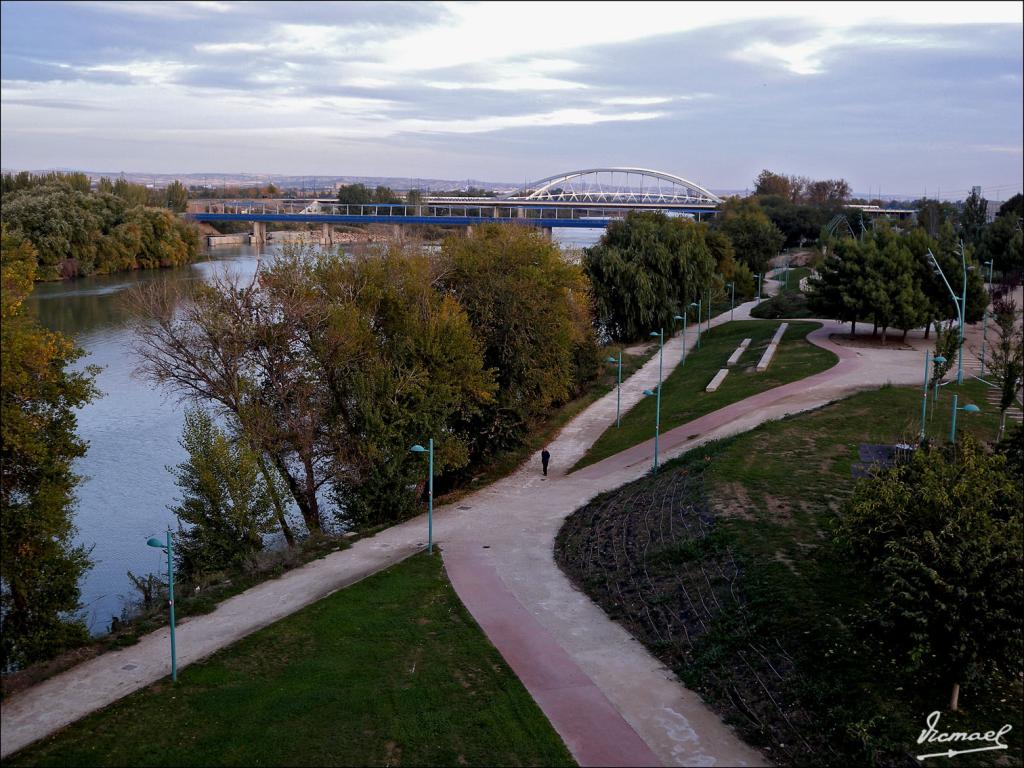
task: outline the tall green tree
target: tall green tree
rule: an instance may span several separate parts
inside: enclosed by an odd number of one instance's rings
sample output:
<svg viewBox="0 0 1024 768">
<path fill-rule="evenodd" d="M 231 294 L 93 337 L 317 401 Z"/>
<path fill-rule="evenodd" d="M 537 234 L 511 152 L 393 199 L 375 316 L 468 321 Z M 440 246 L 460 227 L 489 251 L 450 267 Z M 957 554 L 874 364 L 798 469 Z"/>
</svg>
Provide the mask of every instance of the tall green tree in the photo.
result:
<svg viewBox="0 0 1024 768">
<path fill-rule="evenodd" d="M 439 263 L 442 289 L 454 296 L 466 311 L 483 353 L 485 367 L 493 371 L 498 390 L 493 410 L 488 409 L 474 431 L 482 438 L 476 447 L 491 450 L 518 444 L 531 418 L 573 397 L 597 369 L 597 345 L 593 330 L 591 287 L 582 269 L 564 258 L 559 247 L 529 227 L 487 225 L 475 228 L 471 236 L 448 238 L 443 244 Z"/>
<path fill-rule="evenodd" d="M 166 187 L 165 194 L 166 206 L 172 211 L 180 213 L 187 210 L 189 196 L 186 187 L 180 181 L 176 180 Z"/>
<path fill-rule="evenodd" d="M 960 219 L 962 236 L 966 242 L 973 246 L 979 245 L 987 220 L 987 201 L 977 192 L 972 190 L 971 194 L 964 203 Z"/>
<path fill-rule="evenodd" d="M 744 263 L 754 272 L 763 273 L 767 270 L 769 260 L 778 255 L 785 241 L 785 236 L 771 221 L 754 199 L 728 200 L 722 207 L 713 227 L 728 236 L 733 245 L 736 257 L 740 262 Z"/>
<path fill-rule="evenodd" d="M 583 265 L 593 287 L 598 327 L 607 337 L 622 341 L 631 341 L 645 336 L 654 328 L 672 329 L 674 315 L 680 313 L 704 294 L 712 283 L 718 253 L 727 258 L 720 248 L 713 254 L 705 238 L 705 226 L 680 218 L 670 218 L 659 212 L 629 213 L 623 221 L 611 222 L 600 242 L 584 254 Z"/>
<path fill-rule="evenodd" d="M 1022 542 L 1024 538 L 1024 479 L 1008 469 L 1005 456 L 991 453 L 965 435 L 958 445 L 946 448 L 924 447 L 911 460 L 859 482 L 840 516 L 840 536 L 855 563 L 864 565 L 878 582 L 872 616 L 881 628 L 877 636 L 900 654 L 907 671 L 940 678 L 951 687 L 950 709 L 957 710 L 960 685 L 971 683 L 988 670 L 999 670 L 1012 680 L 1020 674 L 1024 645 L 1024 579 Z"/>
<path fill-rule="evenodd" d="M 2 461 L 0 467 L 0 663 L 4 670 L 43 659 L 85 640 L 87 633 L 83 622 L 74 615 L 79 606 L 79 580 L 90 566 L 89 551 L 76 543 L 73 519 L 75 489 L 80 479 L 73 470 L 73 461 L 85 454 L 87 445 L 77 436 L 75 411 L 97 395 L 93 382 L 95 368 L 72 372 L 71 367 L 84 353 L 60 334 L 43 330 L 24 309 L 23 302 L 31 292 L 37 264 L 36 252 L 29 242 L 10 232 L 4 223 L 0 251 L 0 279 L 2 283 L 0 319 L 0 429 L 2 433 Z"/>
<path fill-rule="evenodd" d="M 176 565 L 185 578 L 194 582 L 211 573 L 250 565 L 263 547 L 263 536 L 274 531 L 274 490 L 270 489 L 261 474 L 257 457 L 244 440 L 234 439 L 215 424 L 209 413 L 201 409 L 190 409 L 185 415 L 181 444 L 188 454 L 187 460 L 170 469 L 183 496 L 171 509 L 179 520 L 179 529 L 175 547 Z"/>
<path fill-rule="evenodd" d="M 993 313 L 995 337 L 992 347 L 990 370 L 1000 389 L 999 403 L 1001 416 L 999 434 L 1000 440 L 1005 430 L 1006 411 L 1018 400 L 1024 380 L 1024 330 L 1020 326 L 1020 315 L 1014 300 L 1003 298 L 993 304 Z"/>
<path fill-rule="evenodd" d="M 867 260 L 864 256 L 861 244 L 852 238 L 844 238 L 835 242 L 831 251 L 819 269 L 817 276 L 809 279 L 808 304 L 820 316 L 834 318 L 841 322 L 851 322 L 851 336 L 855 335 L 857 323 L 868 318 L 871 312 L 869 289 L 871 278 Z"/>
</svg>

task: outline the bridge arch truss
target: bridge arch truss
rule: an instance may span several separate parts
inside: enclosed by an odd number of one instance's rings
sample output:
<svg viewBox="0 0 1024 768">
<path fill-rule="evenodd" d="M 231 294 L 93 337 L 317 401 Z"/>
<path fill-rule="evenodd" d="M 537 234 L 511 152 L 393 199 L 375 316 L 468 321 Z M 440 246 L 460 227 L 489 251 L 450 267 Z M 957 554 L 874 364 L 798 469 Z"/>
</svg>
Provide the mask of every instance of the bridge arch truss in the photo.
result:
<svg viewBox="0 0 1024 768">
<path fill-rule="evenodd" d="M 663 172 L 647 169 L 623 167 L 607 167 L 576 170 L 534 181 L 525 190 L 507 199 L 586 204 L 607 203 L 653 205 L 659 204 L 678 205 L 716 205 L 723 201 L 718 196 L 697 184 L 684 178 Z"/>
</svg>

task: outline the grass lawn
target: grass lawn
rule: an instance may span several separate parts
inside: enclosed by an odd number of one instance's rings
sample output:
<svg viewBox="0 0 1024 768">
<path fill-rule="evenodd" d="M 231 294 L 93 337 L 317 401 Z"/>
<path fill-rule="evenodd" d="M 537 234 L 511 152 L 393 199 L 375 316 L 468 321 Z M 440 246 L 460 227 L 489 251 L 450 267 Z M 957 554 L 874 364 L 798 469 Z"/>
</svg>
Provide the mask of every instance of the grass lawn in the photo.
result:
<svg viewBox="0 0 1024 768">
<path fill-rule="evenodd" d="M 666 464 L 659 473 L 602 496 L 570 517 L 560 537 L 564 559 L 579 551 L 575 567 L 564 565 L 578 583 L 728 719 L 779 765 L 910 765 L 928 712 L 942 711 L 942 731 L 986 732 L 1010 722 L 1009 751 L 958 756 L 957 765 L 1019 765 L 1022 721 L 1021 680 L 990 678 L 963 688 L 959 714 L 945 712 L 950 690 L 940 674 L 907 675 L 860 620 L 874 587 L 830 541 L 837 511 L 855 483 L 851 471 L 861 443 L 892 443 L 918 435 L 920 390 L 888 387 L 849 398 L 816 411 L 765 424 L 748 433 L 704 446 Z M 957 431 L 991 442 L 997 433 L 998 415 L 985 402 L 985 385 L 972 381 L 946 387 L 927 429 L 939 440 L 948 436 L 952 392 L 984 409 L 981 414 L 960 414 Z M 587 552 L 603 552 L 601 529 L 611 531 L 614 557 L 588 558 Z M 637 521 L 632 549 L 625 525 L 632 517 Z M 674 518 L 658 519 L 674 506 Z"/>
<path fill-rule="evenodd" d="M 837 362 L 835 354 L 806 342 L 805 336 L 821 324 L 810 322 L 791 322 L 770 366 L 763 374 L 753 370 L 780 323 L 769 321 L 747 320 L 728 323 L 717 327 L 703 337 L 702 348 L 688 353 L 684 365 L 678 366 L 662 385 L 661 428 L 663 432 L 752 395 L 828 369 Z M 621 426 L 608 428 L 572 469 L 579 469 L 653 437 L 656 403 L 654 397 L 645 397 L 623 416 Z M 707 394 L 705 387 L 746 337 L 753 341 L 716 392 Z"/>
<path fill-rule="evenodd" d="M 799 290 L 799 285 L 801 280 L 810 276 L 812 270 L 807 267 L 793 267 L 788 270 L 788 290 Z M 775 275 L 774 279 L 780 282 L 782 289 L 785 290 L 787 285 L 787 279 L 786 272 L 783 271 Z"/>
<path fill-rule="evenodd" d="M 444 573 L 439 555 L 432 558 L 421 554 L 339 592 L 236 643 L 207 660 L 183 669 L 176 687 L 165 680 L 136 693 L 5 761 L 7 765 L 383 765 L 574 765 L 570 755 L 532 699 L 460 603 Z"/>
</svg>

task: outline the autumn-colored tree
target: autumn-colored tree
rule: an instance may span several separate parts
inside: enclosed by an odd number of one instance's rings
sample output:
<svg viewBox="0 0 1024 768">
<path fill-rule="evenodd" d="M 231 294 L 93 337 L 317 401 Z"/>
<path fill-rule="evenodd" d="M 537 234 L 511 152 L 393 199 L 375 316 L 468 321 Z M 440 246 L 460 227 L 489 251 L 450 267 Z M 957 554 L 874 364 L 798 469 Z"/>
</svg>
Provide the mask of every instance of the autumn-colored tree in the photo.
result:
<svg viewBox="0 0 1024 768">
<path fill-rule="evenodd" d="M 87 444 L 77 436 L 75 411 L 96 396 L 93 368 L 72 371 L 70 366 L 84 354 L 62 335 L 42 329 L 24 309 L 23 302 L 31 292 L 38 258 L 32 245 L 3 225 L 0 253 L 2 308 L 0 314 L 0 423 L 2 430 L 2 458 L 0 480 L 0 663 L 4 670 L 45 658 L 87 639 L 85 624 L 74 615 L 79 606 L 79 580 L 90 566 L 89 551 L 74 542 L 76 531 L 73 523 L 74 493 L 80 478 L 73 471 L 73 461 L 85 454 Z"/>
</svg>

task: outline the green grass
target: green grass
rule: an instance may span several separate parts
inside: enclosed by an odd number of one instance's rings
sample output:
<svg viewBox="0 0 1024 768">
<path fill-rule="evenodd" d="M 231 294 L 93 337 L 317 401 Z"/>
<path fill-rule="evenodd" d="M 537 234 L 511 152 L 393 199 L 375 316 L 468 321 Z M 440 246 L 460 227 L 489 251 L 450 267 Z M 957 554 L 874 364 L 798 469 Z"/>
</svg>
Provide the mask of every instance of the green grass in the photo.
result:
<svg viewBox="0 0 1024 768">
<path fill-rule="evenodd" d="M 795 267 L 788 270 L 788 288 L 791 290 L 799 290 L 799 284 L 802 279 L 810 276 L 812 270 L 807 267 Z M 774 279 L 778 280 L 781 286 L 787 286 L 785 270 L 777 274 Z"/>
<path fill-rule="evenodd" d="M 790 324 L 768 370 L 757 374 L 754 369 L 779 323 L 753 320 L 731 322 L 713 329 L 711 334 L 703 337 L 702 348 L 688 353 L 685 364 L 676 368 L 663 384 L 661 410 L 661 428 L 663 432 L 754 394 L 812 375 L 832 367 L 837 360 L 834 354 L 806 341 L 806 335 L 821 325 L 813 322 L 794 322 Z M 653 437 L 656 404 L 654 397 L 645 397 L 623 416 L 621 426 L 607 429 L 575 466 L 574 470 L 601 460 Z M 751 337 L 752 342 L 716 392 L 708 394 L 704 389 L 718 370 L 722 368 L 741 341 Z"/>
<path fill-rule="evenodd" d="M 183 669 L 176 687 L 166 679 L 84 719 L 4 763 L 18 765 L 573 765 L 571 757 L 532 699 L 460 603 L 444 573 L 439 556 L 419 555 L 322 600 L 236 643 L 207 660 Z"/>
</svg>

